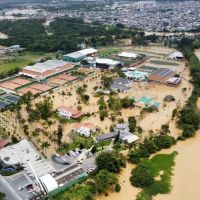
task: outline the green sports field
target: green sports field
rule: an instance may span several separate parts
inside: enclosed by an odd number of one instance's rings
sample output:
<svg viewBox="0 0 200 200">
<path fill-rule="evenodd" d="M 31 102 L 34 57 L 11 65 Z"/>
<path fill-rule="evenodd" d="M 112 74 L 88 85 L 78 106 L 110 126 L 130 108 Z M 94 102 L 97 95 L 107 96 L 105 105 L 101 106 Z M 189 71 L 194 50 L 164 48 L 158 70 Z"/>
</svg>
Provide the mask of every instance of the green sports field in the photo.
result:
<svg viewBox="0 0 200 200">
<path fill-rule="evenodd" d="M 31 52 L 21 52 L 18 56 L 6 59 L 0 59 L 0 73 L 5 72 L 6 72 L 17 67 L 20 68 L 22 68 L 26 66 L 31 63 L 35 63 L 37 60 L 42 59 L 49 57 L 54 57 L 54 54 L 50 53 Z"/>
</svg>

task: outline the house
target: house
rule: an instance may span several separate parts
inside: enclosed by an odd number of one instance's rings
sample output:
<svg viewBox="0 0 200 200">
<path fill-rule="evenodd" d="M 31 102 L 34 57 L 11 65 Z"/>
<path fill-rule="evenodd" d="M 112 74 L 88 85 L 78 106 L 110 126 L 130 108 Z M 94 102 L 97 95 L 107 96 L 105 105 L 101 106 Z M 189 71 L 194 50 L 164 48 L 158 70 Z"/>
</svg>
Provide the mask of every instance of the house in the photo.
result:
<svg viewBox="0 0 200 200">
<path fill-rule="evenodd" d="M 88 137 L 93 133 L 95 133 L 98 129 L 99 131 L 99 127 L 91 123 L 77 123 L 79 124 L 75 124 L 73 128 L 73 131 L 83 136 Z"/>
<path fill-rule="evenodd" d="M 107 140 L 111 139 L 115 139 L 115 138 L 119 137 L 119 140 L 124 143 L 128 145 L 132 145 L 133 144 L 138 140 L 139 140 L 139 137 L 135 135 L 130 132 L 129 127 L 127 123 L 123 123 L 121 124 L 117 124 L 113 131 L 114 132 L 112 132 L 105 134 L 100 135 L 96 137 L 96 139 L 98 142 Z"/>
<path fill-rule="evenodd" d="M 61 106 L 57 108 L 59 115 L 65 118 L 69 118 L 68 119 L 72 118 L 76 119 L 84 115 L 84 113 L 69 107 Z"/>
<path fill-rule="evenodd" d="M 127 91 L 131 90 L 132 81 L 128 79 L 119 77 L 120 78 L 117 78 L 113 79 L 113 83 L 111 84 L 110 89 L 117 92 L 129 92 Z"/>
</svg>

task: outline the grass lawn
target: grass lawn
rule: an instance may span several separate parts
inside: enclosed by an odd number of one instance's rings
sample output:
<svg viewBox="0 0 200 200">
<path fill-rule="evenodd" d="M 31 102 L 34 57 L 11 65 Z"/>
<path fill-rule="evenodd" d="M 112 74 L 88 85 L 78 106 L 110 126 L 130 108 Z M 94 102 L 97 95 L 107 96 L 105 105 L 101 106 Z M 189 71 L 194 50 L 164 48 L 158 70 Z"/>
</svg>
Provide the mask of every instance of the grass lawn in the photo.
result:
<svg viewBox="0 0 200 200">
<path fill-rule="evenodd" d="M 60 153 L 66 153 L 71 150 L 74 150 L 75 148 L 79 148 L 81 143 L 84 147 L 85 148 L 89 149 L 90 148 L 91 148 L 94 143 L 93 139 L 89 137 L 89 138 L 84 137 L 79 135 L 76 133 L 71 133 L 71 137 L 72 141 L 71 143 L 67 143 L 63 145 L 63 147 L 57 149 L 57 152 Z"/>
<path fill-rule="evenodd" d="M 151 159 L 150 160 L 150 165 L 153 173 L 156 178 L 155 182 L 153 184 L 146 188 L 142 190 L 143 191 L 139 193 L 136 200 L 152 200 L 153 198 L 153 196 L 155 196 L 158 194 L 166 194 L 170 192 L 172 187 L 171 184 L 171 176 L 173 175 L 172 171 L 175 164 L 175 157 L 177 154 L 177 152 L 174 152 L 170 154 L 160 154 L 155 156 Z M 141 162 L 145 162 L 147 160 L 144 160 Z"/>
<path fill-rule="evenodd" d="M 91 196 L 92 195 L 91 190 L 91 186 L 87 185 L 77 185 L 73 187 L 68 190 L 67 190 L 62 193 L 60 193 L 55 196 L 50 198 L 50 200 L 55 200 L 53 199 L 58 200 L 86 200 L 88 196 Z"/>
<path fill-rule="evenodd" d="M 2 72 L 6 72 L 17 67 L 20 68 L 22 68 L 26 66 L 31 63 L 35 63 L 38 60 L 43 58 L 52 57 L 55 55 L 51 53 L 32 52 L 26 52 L 26 51 L 24 52 L 20 52 L 18 56 L 14 57 L 11 59 L 1 59 L 0 62 L 0 73 Z"/>
<path fill-rule="evenodd" d="M 112 55 L 112 54 L 116 54 L 122 51 L 122 48 L 120 47 L 109 47 L 105 48 L 98 49 L 99 51 L 99 55 L 102 57 L 106 57 Z"/>
<path fill-rule="evenodd" d="M 158 60 L 151 60 L 150 63 L 161 65 L 175 66 L 178 66 L 180 64 L 173 62 L 164 61 Z"/>
</svg>

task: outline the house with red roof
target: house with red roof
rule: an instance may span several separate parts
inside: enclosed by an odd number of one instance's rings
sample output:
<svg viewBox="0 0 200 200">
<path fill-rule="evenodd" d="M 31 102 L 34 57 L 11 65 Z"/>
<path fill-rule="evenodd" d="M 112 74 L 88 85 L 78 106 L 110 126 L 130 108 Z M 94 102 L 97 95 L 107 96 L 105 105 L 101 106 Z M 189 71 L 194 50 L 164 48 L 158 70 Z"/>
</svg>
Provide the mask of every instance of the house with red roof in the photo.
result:
<svg viewBox="0 0 200 200">
<path fill-rule="evenodd" d="M 59 115 L 65 118 L 71 119 L 69 118 L 77 119 L 82 116 L 84 115 L 84 113 L 72 108 L 63 106 L 61 106 L 57 108 Z"/>
</svg>

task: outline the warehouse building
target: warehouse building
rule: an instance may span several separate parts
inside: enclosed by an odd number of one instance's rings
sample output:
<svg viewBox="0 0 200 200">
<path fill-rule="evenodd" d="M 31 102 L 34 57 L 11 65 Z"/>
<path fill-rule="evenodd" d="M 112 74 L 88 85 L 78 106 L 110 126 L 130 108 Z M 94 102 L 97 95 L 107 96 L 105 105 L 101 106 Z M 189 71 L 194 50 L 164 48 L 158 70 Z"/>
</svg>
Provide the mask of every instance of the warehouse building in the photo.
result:
<svg viewBox="0 0 200 200">
<path fill-rule="evenodd" d="M 167 68 L 160 68 L 158 69 L 148 76 L 148 80 L 151 82 L 161 84 L 167 84 L 167 82 L 170 78 L 175 77 L 173 76 L 177 73 L 176 72 L 171 70 Z"/>
<path fill-rule="evenodd" d="M 88 48 L 86 49 L 85 49 L 71 53 L 67 54 L 63 56 L 63 60 L 69 62 L 78 62 L 82 61 L 85 57 L 91 56 L 95 56 L 97 53 L 99 51 L 93 48 Z"/>
<path fill-rule="evenodd" d="M 67 71 L 73 68 L 75 66 L 71 63 L 60 60 L 48 60 L 42 63 L 38 63 L 32 66 L 28 66 L 22 69 L 22 71 L 18 74 L 20 74 L 33 78 L 37 80 L 43 80 L 47 78 L 53 76 L 51 75 L 59 74 L 59 73 Z"/>
</svg>

